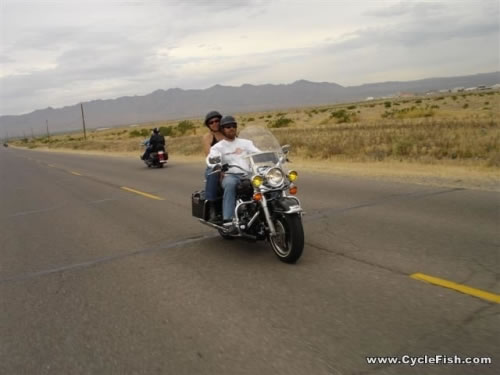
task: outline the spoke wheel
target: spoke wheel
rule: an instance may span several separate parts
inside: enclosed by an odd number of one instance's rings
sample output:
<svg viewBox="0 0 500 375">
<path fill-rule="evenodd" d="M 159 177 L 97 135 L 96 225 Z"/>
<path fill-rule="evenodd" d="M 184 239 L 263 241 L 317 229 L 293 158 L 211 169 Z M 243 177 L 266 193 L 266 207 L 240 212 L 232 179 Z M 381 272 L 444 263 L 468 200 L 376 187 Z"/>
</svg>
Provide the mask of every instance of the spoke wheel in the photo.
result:
<svg viewBox="0 0 500 375">
<path fill-rule="evenodd" d="M 277 215 L 273 221 L 276 232 L 276 236 L 270 236 L 269 239 L 272 247 L 275 253 L 280 260 L 286 263 L 294 263 L 299 259 L 302 254 L 304 245 L 304 236 L 301 218 L 299 215 Z"/>
</svg>

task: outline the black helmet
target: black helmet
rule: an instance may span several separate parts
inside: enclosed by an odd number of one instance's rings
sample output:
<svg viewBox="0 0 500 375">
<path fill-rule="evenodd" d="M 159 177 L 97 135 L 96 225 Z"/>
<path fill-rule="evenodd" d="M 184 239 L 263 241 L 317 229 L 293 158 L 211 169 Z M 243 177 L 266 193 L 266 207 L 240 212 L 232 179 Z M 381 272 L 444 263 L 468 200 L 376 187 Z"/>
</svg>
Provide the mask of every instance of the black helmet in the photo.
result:
<svg viewBox="0 0 500 375">
<path fill-rule="evenodd" d="M 229 116 L 225 116 L 221 119 L 220 126 L 221 128 L 226 127 L 224 126 L 228 125 L 232 124 L 237 125 L 237 123 L 233 116 L 227 115 Z"/>
<path fill-rule="evenodd" d="M 207 113 L 205 117 L 205 121 L 204 122 L 205 126 L 208 126 L 208 122 L 212 119 L 214 118 L 218 118 L 219 120 L 223 117 L 222 116 L 218 111 L 210 111 L 212 112 Z"/>
<path fill-rule="evenodd" d="M 154 128 L 153 131 L 153 133 L 158 134 L 159 133 L 159 129 L 158 128 Z"/>
</svg>

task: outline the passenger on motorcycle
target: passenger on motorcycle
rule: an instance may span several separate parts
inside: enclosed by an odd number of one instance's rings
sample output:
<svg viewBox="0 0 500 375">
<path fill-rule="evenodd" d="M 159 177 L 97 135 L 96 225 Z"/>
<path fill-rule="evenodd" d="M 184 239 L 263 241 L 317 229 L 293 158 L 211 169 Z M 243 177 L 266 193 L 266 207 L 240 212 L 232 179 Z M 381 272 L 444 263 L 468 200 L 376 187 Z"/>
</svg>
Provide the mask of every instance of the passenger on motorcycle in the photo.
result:
<svg viewBox="0 0 500 375">
<path fill-rule="evenodd" d="M 205 125 L 211 131 L 202 137 L 202 146 L 206 157 L 209 153 L 211 147 L 225 138 L 220 129 L 220 122 L 222 115 L 217 111 L 210 111 L 205 117 Z M 207 167 L 205 171 L 205 178 L 206 182 L 205 187 L 205 199 L 209 201 L 213 201 L 217 198 L 217 194 L 219 179 L 219 174 L 210 174 L 213 168 Z M 214 219 L 214 213 L 211 209 L 211 219 Z"/>
<path fill-rule="evenodd" d="M 232 222 L 236 201 L 236 188 L 241 179 L 250 168 L 248 161 L 244 158 L 246 155 L 261 151 L 249 140 L 241 139 L 236 136 L 237 132 L 237 123 L 233 116 L 224 116 L 220 122 L 221 132 L 225 138 L 211 147 L 210 152 L 207 157 L 207 163 L 211 168 L 215 165 L 212 161 L 219 157 L 222 165 L 228 164 L 229 168 L 225 172 L 222 181 L 222 186 L 224 190 L 223 197 L 223 215 L 224 225 L 228 230 L 232 230 Z"/>
</svg>

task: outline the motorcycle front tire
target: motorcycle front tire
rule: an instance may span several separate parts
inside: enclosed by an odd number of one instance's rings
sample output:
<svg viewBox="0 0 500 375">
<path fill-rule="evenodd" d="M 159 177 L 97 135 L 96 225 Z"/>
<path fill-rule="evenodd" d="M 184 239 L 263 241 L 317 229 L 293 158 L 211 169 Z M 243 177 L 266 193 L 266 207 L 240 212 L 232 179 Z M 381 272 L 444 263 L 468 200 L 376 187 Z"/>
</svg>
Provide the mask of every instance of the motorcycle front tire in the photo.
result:
<svg viewBox="0 0 500 375">
<path fill-rule="evenodd" d="M 276 236 L 269 236 L 269 241 L 274 252 L 279 259 L 283 262 L 292 264 L 297 262 L 297 260 L 302 256 L 304 245 L 304 235 L 301 217 L 299 214 L 287 215 L 283 214 L 274 215 L 273 221 L 276 232 Z"/>
</svg>

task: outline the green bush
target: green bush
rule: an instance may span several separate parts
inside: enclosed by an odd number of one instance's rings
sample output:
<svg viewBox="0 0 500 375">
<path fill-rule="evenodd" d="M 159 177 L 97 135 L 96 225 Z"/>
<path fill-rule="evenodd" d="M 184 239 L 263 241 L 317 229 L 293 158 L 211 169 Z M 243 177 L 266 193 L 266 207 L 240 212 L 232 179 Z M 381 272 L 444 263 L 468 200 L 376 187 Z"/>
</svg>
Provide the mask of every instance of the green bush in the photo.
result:
<svg viewBox="0 0 500 375">
<path fill-rule="evenodd" d="M 390 108 L 392 104 L 390 101 L 388 101 L 384 102 L 385 109 L 386 108 Z"/>
<path fill-rule="evenodd" d="M 195 128 L 194 123 L 188 120 L 184 120 L 177 124 L 176 130 L 180 135 L 184 135 L 186 132 Z"/>
<path fill-rule="evenodd" d="M 129 132 L 129 137 L 133 138 L 134 137 L 141 137 L 141 132 L 138 130 L 136 129 Z"/>
<path fill-rule="evenodd" d="M 163 126 L 159 128 L 160 134 L 162 134 L 164 136 L 172 136 L 174 132 L 173 128 L 169 126 L 170 127 L 167 127 Z"/>
<path fill-rule="evenodd" d="M 344 109 L 340 109 L 331 113 L 330 116 L 332 118 L 336 118 L 338 123 L 347 123 L 351 122 L 355 120 L 356 116 L 354 113 L 349 112 Z"/>
<path fill-rule="evenodd" d="M 293 120 L 288 118 L 282 117 L 281 117 L 270 123 L 270 127 L 273 128 L 277 128 L 288 127 L 291 123 L 295 122 Z"/>
</svg>

